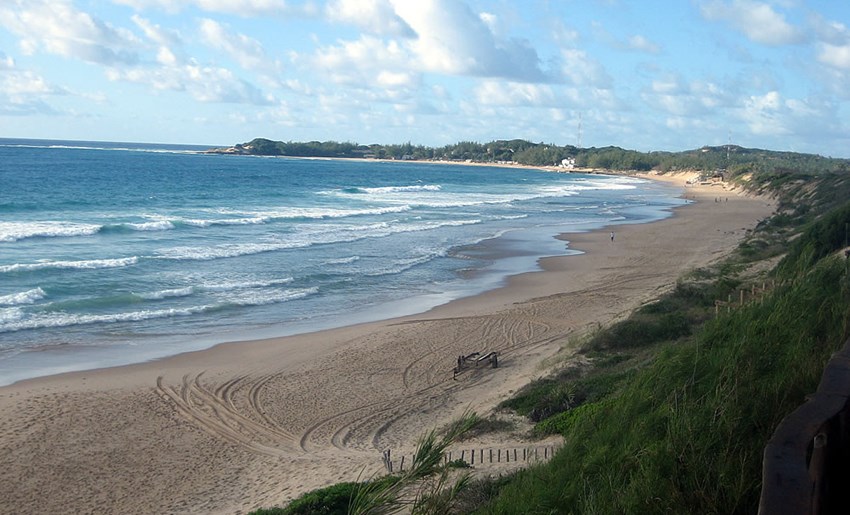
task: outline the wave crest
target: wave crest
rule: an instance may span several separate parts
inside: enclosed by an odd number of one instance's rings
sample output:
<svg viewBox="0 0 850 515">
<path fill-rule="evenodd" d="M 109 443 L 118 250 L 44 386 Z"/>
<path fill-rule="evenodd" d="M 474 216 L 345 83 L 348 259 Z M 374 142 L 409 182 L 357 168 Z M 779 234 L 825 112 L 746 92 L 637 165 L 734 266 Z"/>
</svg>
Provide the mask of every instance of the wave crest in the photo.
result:
<svg viewBox="0 0 850 515">
<path fill-rule="evenodd" d="M 126 258 L 106 259 L 71 261 L 46 261 L 34 263 L 4 265 L 0 266 L 0 273 L 19 272 L 34 271 L 48 269 L 87 269 L 114 268 L 130 266 L 136 264 L 140 258 L 134 256 Z"/>
<path fill-rule="evenodd" d="M 44 291 L 40 288 L 35 288 L 19 293 L 2 296 L 0 296 L 0 305 L 11 306 L 25 304 L 32 304 L 39 300 L 43 299 L 46 295 Z"/>
<path fill-rule="evenodd" d="M 0 222 L 0 242 L 14 242 L 23 239 L 41 237 L 62 237 L 85 236 L 95 234 L 101 229 L 101 225 L 93 224 L 78 223 L 51 221 L 42 221 L 38 222 Z"/>
</svg>

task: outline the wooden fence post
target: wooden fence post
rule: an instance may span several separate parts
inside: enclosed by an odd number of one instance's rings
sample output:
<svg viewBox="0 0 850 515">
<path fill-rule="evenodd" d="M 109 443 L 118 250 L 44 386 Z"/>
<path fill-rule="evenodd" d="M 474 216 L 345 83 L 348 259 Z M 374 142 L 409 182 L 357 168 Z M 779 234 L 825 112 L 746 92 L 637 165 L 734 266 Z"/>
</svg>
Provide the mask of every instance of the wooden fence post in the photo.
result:
<svg viewBox="0 0 850 515">
<path fill-rule="evenodd" d="M 824 477 L 828 441 L 826 433 L 823 432 L 816 435 L 813 440 L 813 447 L 809 465 L 809 473 L 812 483 L 812 513 L 817 514 L 821 514 L 826 491 Z"/>
</svg>

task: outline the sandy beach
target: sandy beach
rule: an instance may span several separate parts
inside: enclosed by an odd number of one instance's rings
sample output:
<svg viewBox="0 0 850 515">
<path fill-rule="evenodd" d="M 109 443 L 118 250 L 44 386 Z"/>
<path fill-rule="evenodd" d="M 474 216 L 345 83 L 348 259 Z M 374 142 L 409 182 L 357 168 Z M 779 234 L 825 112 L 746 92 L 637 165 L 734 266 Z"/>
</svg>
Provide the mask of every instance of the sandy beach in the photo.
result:
<svg viewBox="0 0 850 515">
<path fill-rule="evenodd" d="M 584 251 L 583 255 L 546 258 L 541 263 L 543 270 L 512 277 L 504 287 L 473 297 L 458 300 L 418 315 L 284 338 L 226 344 L 149 363 L 39 378 L 0 388 L 0 513 L 244 513 L 254 508 L 277 506 L 311 489 L 382 472 L 381 451 L 390 448 L 396 456 L 411 452 L 420 434 L 448 422 L 469 407 L 482 415 L 529 381 L 546 373 L 544 364 L 576 335 L 622 316 L 673 286 L 681 274 L 725 256 L 756 223 L 774 211 L 772 202 L 714 186 L 685 186 L 686 175 L 650 177 L 671 182 L 696 202 L 676 210 L 674 216 L 656 223 L 616 226 L 613 242 L 609 230 L 559 236 L 569 248 Z M 458 354 L 499 351 L 499 367 L 472 370 L 452 379 Z M 469 446 L 522 447 L 525 441 L 494 441 L 490 437 Z"/>
</svg>

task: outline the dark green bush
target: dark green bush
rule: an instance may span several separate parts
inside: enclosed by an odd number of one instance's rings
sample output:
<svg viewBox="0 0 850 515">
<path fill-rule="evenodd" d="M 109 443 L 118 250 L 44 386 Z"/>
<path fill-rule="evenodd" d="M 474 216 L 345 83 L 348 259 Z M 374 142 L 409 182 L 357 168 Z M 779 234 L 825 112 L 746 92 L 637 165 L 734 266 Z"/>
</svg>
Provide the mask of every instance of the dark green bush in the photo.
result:
<svg viewBox="0 0 850 515">
<path fill-rule="evenodd" d="M 346 515 L 348 511 L 350 500 L 358 484 L 353 482 L 346 482 L 309 492 L 294 500 L 284 508 L 263 509 L 252 512 L 251 515 Z"/>
<path fill-rule="evenodd" d="M 689 335 L 691 331 L 690 322 L 681 312 L 669 312 L 658 315 L 636 314 L 628 319 L 615 324 L 609 329 L 598 334 L 590 343 L 590 348 L 597 350 L 603 349 L 616 350 L 637 348 L 665 341 L 672 340 Z"/>
</svg>

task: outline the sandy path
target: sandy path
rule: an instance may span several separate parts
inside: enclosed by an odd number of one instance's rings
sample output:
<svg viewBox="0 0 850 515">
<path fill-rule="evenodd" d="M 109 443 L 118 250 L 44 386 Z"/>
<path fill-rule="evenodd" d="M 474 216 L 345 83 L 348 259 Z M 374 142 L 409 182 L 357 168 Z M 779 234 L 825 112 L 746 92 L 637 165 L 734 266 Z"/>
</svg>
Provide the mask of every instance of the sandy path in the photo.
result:
<svg viewBox="0 0 850 515">
<path fill-rule="evenodd" d="M 698 200 L 669 219 L 657 223 L 617 227 L 613 244 L 607 231 L 565 236 L 571 248 L 587 251 L 585 255 L 544 259 L 544 271 L 513 277 L 505 288 L 445 305 L 422 315 L 286 338 L 228 344 L 151 363 L 42 378 L 0 388 L 0 513 L 237 513 L 281 503 L 311 489 L 381 471 L 381 451 L 388 447 L 398 454 L 411 450 L 419 434 L 456 416 L 469 406 L 482 413 L 542 371 L 540 364 L 566 343 L 571 333 L 613 320 L 670 287 L 682 273 L 724 255 L 753 225 L 773 210 L 769 203 L 712 187 L 693 187 L 683 191 Z M 501 368 L 472 370 L 453 380 L 451 372 L 458 354 L 499 350 Z M 668 179 L 683 185 L 684 177 Z"/>
</svg>

